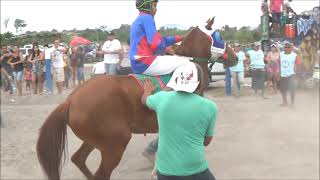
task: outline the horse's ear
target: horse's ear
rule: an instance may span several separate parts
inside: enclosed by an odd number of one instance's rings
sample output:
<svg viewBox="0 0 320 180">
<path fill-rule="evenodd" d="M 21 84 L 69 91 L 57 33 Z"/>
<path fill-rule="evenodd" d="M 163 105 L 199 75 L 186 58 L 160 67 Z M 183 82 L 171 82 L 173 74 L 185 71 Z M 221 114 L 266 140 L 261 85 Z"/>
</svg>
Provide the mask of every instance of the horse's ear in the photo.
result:
<svg viewBox="0 0 320 180">
<path fill-rule="evenodd" d="M 211 19 L 211 23 L 214 24 L 215 16 Z"/>
<path fill-rule="evenodd" d="M 210 18 L 206 21 L 207 25 L 211 20 Z"/>
<path fill-rule="evenodd" d="M 207 30 L 212 30 L 212 26 L 214 22 L 215 16 L 214 17 L 210 19 L 210 17 L 208 21 L 207 20 L 207 25 L 205 26 Z"/>
</svg>

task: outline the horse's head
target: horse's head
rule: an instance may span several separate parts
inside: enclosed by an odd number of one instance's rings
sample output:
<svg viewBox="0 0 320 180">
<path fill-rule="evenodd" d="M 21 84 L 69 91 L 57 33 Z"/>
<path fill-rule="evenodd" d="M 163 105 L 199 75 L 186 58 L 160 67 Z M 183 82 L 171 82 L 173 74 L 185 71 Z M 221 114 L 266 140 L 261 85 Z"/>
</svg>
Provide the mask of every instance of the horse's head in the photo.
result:
<svg viewBox="0 0 320 180">
<path fill-rule="evenodd" d="M 193 28 L 183 40 L 180 46 L 175 50 L 175 54 L 183 56 L 202 58 L 214 58 L 219 60 L 228 66 L 233 66 L 237 64 L 237 56 L 231 48 L 223 39 L 220 35 L 218 31 L 213 30 L 212 26 L 214 22 L 214 18 L 207 20 L 207 24 Z"/>
</svg>

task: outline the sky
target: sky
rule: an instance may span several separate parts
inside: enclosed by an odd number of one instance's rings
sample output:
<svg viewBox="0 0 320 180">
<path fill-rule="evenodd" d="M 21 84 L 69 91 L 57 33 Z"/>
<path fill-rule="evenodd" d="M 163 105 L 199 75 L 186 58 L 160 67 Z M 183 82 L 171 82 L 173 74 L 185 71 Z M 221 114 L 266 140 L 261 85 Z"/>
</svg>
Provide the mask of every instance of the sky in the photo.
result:
<svg viewBox="0 0 320 180">
<path fill-rule="evenodd" d="M 77 29 L 84 29 L 88 28 L 92 29 L 101 27 L 102 25 L 107 26 L 109 30 L 117 28 L 122 24 L 131 24 L 137 16 L 138 12 L 135 8 L 135 0 L 125 1 L 108 1 L 104 0 L 94 1 L 85 1 L 87 0 L 78 1 L 74 0 L 70 1 L 33 1 L 1 0 L 1 33 L 8 31 L 15 33 L 15 29 L 13 23 L 16 18 L 21 19 L 26 21 L 27 25 L 22 31 L 22 33 L 28 31 L 39 31 L 56 29 L 57 31 Z M 232 1 L 228 0 L 222 1 L 216 0 L 208 1 L 160 0 L 157 7 L 158 11 L 155 18 L 157 28 L 169 24 L 176 24 L 187 28 L 199 25 L 204 24 L 208 18 L 215 16 L 215 27 L 220 28 L 224 25 L 235 26 L 240 27 L 245 26 L 256 27 L 259 25 L 261 12 L 260 8 L 261 0 Z M 293 0 L 292 5 L 293 9 L 298 13 L 306 10 L 310 10 L 314 7 L 319 5 L 319 0 Z M 3 24 L 5 18 L 10 18 L 7 30 Z"/>
</svg>

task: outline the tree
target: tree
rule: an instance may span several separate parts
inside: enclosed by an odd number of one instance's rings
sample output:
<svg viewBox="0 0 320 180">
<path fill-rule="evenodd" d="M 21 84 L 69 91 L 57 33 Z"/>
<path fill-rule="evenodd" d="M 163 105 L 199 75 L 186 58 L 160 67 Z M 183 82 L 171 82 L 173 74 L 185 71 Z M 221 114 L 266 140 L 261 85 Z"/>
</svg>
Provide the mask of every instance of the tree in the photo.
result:
<svg viewBox="0 0 320 180">
<path fill-rule="evenodd" d="M 18 35 L 19 29 L 21 31 L 23 27 L 26 27 L 27 25 L 25 21 L 20 19 L 15 19 L 14 24 L 15 30 L 16 28 L 16 32 Z"/>
<path fill-rule="evenodd" d="M 9 20 L 10 20 L 10 18 L 6 18 L 4 21 L 5 31 L 6 32 Z"/>
</svg>

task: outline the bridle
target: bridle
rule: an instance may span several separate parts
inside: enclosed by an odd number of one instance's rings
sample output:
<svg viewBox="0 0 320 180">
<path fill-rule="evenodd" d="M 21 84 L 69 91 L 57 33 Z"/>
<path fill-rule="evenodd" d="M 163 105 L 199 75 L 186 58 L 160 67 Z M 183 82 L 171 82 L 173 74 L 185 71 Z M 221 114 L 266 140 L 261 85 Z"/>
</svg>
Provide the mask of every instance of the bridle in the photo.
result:
<svg viewBox="0 0 320 180">
<path fill-rule="evenodd" d="M 228 56 L 226 52 L 227 43 L 222 39 L 219 33 L 215 30 L 209 30 L 204 27 L 206 26 L 198 26 L 199 29 L 208 36 L 208 38 L 211 43 L 210 51 L 211 53 L 211 59 L 218 59 L 219 57 L 223 57 L 223 60 L 227 60 Z"/>
</svg>

